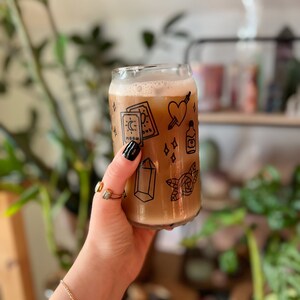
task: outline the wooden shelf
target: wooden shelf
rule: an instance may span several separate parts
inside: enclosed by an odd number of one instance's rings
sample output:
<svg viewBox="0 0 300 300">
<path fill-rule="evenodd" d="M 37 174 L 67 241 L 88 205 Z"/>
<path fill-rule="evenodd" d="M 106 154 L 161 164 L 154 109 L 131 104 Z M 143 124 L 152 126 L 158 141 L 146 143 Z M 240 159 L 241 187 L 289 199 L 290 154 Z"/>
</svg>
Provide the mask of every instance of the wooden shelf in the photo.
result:
<svg viewBox="0 0 300 300">
<path fill-rule="evenodd" d="M 293 117 L 287 116 L 283 114 L 272 114 L 260 113 L 248 114 L 240 112 L 229 112 L 219 112 L 199 113 L 199 123 L 201 124 L 222 125 L 220 124 L 227 125 L 232 125 L 255 126 L 264 126 L 287 127 L 300 127 L 300 117 Z"/>
</svg>

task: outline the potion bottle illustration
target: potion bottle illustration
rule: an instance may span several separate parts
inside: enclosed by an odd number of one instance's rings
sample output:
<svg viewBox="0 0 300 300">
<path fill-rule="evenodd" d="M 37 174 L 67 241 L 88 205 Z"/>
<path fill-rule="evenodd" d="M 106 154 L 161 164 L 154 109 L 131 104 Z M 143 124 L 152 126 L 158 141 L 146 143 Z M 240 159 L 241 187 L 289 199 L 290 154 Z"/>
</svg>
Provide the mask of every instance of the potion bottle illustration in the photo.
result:
<svg viewBox="0 0 300 300">
<path fill-rule="evenodd" d="M 196 132 L 194 126 L 194 124 L 193 120 L 190 120 L 189 123 L 189 128 L 186 133 L 186 153 L 188 154 L 192 154 L 196 152 Z"/>
</svg>

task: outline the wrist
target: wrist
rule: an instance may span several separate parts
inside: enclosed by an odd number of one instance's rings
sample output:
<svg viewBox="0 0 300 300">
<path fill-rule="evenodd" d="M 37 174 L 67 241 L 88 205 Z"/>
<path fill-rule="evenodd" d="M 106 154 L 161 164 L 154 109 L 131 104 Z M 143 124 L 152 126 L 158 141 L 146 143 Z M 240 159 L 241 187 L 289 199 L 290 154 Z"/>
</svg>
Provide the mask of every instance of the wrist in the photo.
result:
<svg viewBox="0 0 300 300">
<path fill-rule="evenodd" d="M 107 259 L 103 259 L 95 252 L 97 251 L 86 242 L 72 267 L 65 277 L 65 282 L 67 283 L 77 300 L 87 299 L 92 300 L 96 299 L 111 300 L 117 300 L 121 299 L 130 283 L 125 279 L 127 278 L 117 274 L 115 268 L 110 267 L 110 263 Z"/>
</svg>

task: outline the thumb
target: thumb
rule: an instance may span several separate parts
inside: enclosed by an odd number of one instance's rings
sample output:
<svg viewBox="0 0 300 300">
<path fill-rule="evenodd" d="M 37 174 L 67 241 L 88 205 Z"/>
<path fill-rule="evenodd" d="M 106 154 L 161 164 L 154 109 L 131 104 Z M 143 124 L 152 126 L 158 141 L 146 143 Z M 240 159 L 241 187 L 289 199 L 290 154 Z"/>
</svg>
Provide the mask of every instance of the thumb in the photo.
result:
<svg viewBox="0 0 300 300">
<path fill-rule="evenodd" d="M 132 176 L 136 169 L 141 158 L 140 147 L 136 142 L 132 141 L 130 143 L 120 149 L 107 169 L 104 175 L 101 183 L 101 187 L 96 191 L 93 200 L 93 204 L 92 215 L 94 210 L 98 211 L 108 206 L 120 206 L 121 200 L 120 194 L 121 196 L 124 191 L 125 185 L 127 180 Z M 107 199 L 104 195 L 106 191 L 112 192 L 112 196 Z"/>
</svg>

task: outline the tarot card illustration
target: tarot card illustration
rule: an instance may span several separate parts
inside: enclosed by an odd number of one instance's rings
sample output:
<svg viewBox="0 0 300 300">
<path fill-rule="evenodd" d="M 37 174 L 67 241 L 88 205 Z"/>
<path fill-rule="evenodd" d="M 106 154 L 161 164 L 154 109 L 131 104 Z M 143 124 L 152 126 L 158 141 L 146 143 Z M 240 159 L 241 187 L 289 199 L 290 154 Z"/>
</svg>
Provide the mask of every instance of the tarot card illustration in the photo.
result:
<svg viewBox="0 0 300 300">
<path fill-rule="evenodd" d="M 133 140 L 143 147 L 143 140 L 145 140 L 157 136 L 159 133 L 152 113 L 148 102 L 146 101 L 141 103 L 140 103 L 127 107 L 126 111 L 121 113 L 121 120 L 122 130 L 123 144 L 127 143 Z"/>
</svg>

